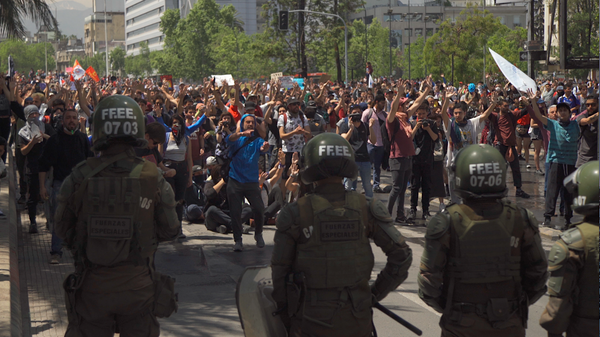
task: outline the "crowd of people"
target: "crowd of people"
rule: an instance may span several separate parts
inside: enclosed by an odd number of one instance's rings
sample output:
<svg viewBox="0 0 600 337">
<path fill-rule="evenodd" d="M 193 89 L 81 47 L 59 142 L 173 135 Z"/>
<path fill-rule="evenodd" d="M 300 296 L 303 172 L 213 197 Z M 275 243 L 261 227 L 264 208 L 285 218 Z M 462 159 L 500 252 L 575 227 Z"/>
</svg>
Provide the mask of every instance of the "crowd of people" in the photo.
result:
<svg viewBox="0 0 600 337">
<path fill-rule="evenodd" d="M 0 84 L 0 153 L 7 145 L 13 147 L 19 175 L 20 205 L 29 211 L 29 233 L 38 233 L 37 208 L 42 202 L 50 230 L 57 203 L 56 196 L 63 181 L 78 163 L 98 153 L 91 145 L 92 115 L 99 102 L 113 95 L 131 96 L 144 111 L 146 147 L 136 149 L 137 155 L 155 163 L 174 190 L 179 220 L 204 222 L 207 229 L 224 234 L 233 233 L 235 251 L 243 251 L 242 236 L 253 230 L 257 247 L 264 247 L 262 227 L 273 223 L 279 209 L 311 190 L 299 177 L 304 161 L 303 147 L 313 136 L 329 132 L 340 134 L 352 146 L 362 188 L 367 198 L 376 193 L 389 193 L 387 207 L 397 223 L 409 225 L 431 216 L 430 201 L 437 198 L 442 211 L 448 202 L 458 203 L 461 199 L 454 191 L 454 156 L 466 145 L 485 143 L 497 148 L 511 166 L 516 198 L 530 198 L 522 188 L 521 165 L 545 177 L 545 209 L 543 225 L 560 229 L 570 223 L 572 199 L 562 180 L 580 166 L 597 158 L 598 81 L 538 81 L 537 92 L 520 92 L 511 84 L 488 79 L 488 83 L 448 83 L 442 74 L 436 82 L 431 76 L 418 80 L 365 79 L 346 84 L 305 80 L 304 86 L 283 87 L 280 81 L 218 82 L 208 79 L 194 85 L 181 80 L 174 86 L 150 78 L 140 79 L 103 78 L 98 82 L 86 78 L 69 82 L 54 74 L 22 76 L 18 74 Z M 62 254 L 60 239 L 53 234 L 51 263 L 58 263 Z M 551 224 L 559 194 L 561 198 L 559 209 L 567 224 Z M 381 171 L 391 171 L 392 185 L 386 185 L 381 182 Z M 358 179 L 345 178 L 346 190 L 357 190 Z M 127 127 L 136 132 L 136 123 L 124 123 L 113 127 Z M 405 208 L 405 194 L 410 188 L 410 208 Z M 530 157 L 530 147 L 534 149 L 533 164 Z M 341 151 L 333 146 L 323 151 Z M 180 238 L 186 237 L 180 226 Z M 114 114 L 125 113 L 115 108 Z"/>
</svg>

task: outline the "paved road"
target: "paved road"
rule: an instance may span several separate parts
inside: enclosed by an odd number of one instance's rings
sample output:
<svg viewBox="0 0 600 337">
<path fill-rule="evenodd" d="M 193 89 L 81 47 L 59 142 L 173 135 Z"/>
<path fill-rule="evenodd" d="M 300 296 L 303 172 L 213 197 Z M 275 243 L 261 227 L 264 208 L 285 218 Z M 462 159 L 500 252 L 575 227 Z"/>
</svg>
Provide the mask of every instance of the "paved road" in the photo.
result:
<svg viewBox="0 0 600 337">
<path fill-rule="evenodd" d="M 233 244 L 232 235 L 224 235 L 207 231 L 203 224 L 188 224 L 183 227 L 188 238 L 177 242 L 161 245 L 157 257 L 157 269 L 177 277 L 177 289 L 179 293 L 179 312 L 168 319 L 161 319 L 162 335 L 167 336 L 243 336 L 237 313 L 234 296 L 236 281 L 246 266 L 269 264 L 273 245 L 274 226 L 265 228 L 264 235 L 267 246 L 263 249 L 256 248 L 252 235 L 244 235 L 245 249 L 243 253 L 235 253 L 230 250 Z M 382 303 L 424 331 L 424 336 L 439 336 L 439 314 L 428 307 L 418 298 L 416 277 L 420 260 L 423 250 L 425 228 L 416 226 L 404 227 L 398 226 L 413 251 L 413 261 L 407 280 Z M 532 210 L 538 219 L 543 219 L 543 177 L 527 171 L 523 164 L 523 190 L 532 195 L 531 199 L 515 199 L 513 186 L 510 190 L 508 198 Z M 377 310 L 374 319 L 379 336 L 410 335 L 410 332 L 399 325 Z M 537 323 L 548 297 L 544 296 L 536 303 L 530 307 L 528 336 L 547 336 Z M 373 244 L 376 262 L 373 277 L 377 274 L 385 264 L 385 255 Z M 555 231 L 546 231 L 543 240 L 545 251 L 549 252 Z M 390 173 L 384 172 L 382 183 L 390 183 Z M 387 201 L 387 194 L 377 194 L 376 198 Z M 432 210 L 436 210 L 438 204 L 434 203 Z"/>
</svg>

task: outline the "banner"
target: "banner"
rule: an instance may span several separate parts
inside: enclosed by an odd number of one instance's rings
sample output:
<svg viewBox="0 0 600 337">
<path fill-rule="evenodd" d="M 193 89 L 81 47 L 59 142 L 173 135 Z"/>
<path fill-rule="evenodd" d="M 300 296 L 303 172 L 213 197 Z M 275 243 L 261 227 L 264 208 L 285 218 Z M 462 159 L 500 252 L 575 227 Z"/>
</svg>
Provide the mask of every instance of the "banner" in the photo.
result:
<svg viewBox="0 0 600 337">
<path fill-rule="evenodd" d="M 228 75 L 212 75 L 211 77 L 215 79 L 215 84 L 219 87 L 223 86 L 222 85 L 222 81 L 224 80 L 227 81 L 227 82 L 229 86 L 233 86 L 234 84 L 234 80 L 231 74 L 226 74 Z"/>
<path fill-rule="evenodd" d="M 86 72 L 81 66 L 77 60 L 75 60 L 74 66 L 73 68 L 72 75 L 75 80 L 78 80 L 85 76 Z"/>
<path fill-rule="evenodd" d="M 172 75 L 162 75 L 161 74 L 160 79 L 164 84 L 166 82 L 168 84 L 168 88 L 173 89 Z"/>
<path fill-rule="evenodd" d="M 98 76 L 96 71 L 94 70 L 92 66 L 89 66 L 86 71 L 86 75 L 87 73 L 95 82 L 99 82 L 100 81 L 99 76 Z"/>
<path fill-rule="evenodd" d="M 281 72 L 276 72 L 278 73 L 273 73 L 269 76 L 271 76 L 271 80 L 272 80 L 276 81 L 278 78 L 283 76 L 283 73 Z"/>
<path fill-rule="evenodd" d="M 537 92 L 537 86 L 535 81 L 529 77 L 524 73 L 517 67 L 495 52 L 491 49 L 489 49 L 490 52 L 499 68 L 509 82 L 513 85 L 519 90 L 526 93 L 529 88 L 535 93 Z"/>
<path fill-rule="evenodd" d="M 281 84 L 282 88 L 284 88 L 289 89 L 293 87 L 294 79 L 294 77 L 292 76 L 283 76 L 279 78 L 281 80 Z"/>
</svg>

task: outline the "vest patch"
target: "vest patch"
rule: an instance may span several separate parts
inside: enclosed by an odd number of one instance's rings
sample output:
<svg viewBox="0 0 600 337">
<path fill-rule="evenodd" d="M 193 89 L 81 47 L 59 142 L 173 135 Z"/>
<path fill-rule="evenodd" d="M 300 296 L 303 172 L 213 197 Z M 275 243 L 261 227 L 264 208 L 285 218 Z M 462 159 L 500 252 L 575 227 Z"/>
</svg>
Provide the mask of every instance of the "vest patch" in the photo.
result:
<svg viewBox="0 0 600 337">
<path fill-rule="evenodd" d="M 133 231 L 132 221 L 132 217 L 92 217 L 89 219 L 88 232 L 89 238 L 116 239 L 131 239 Z"/>
<path fill-rule="evenodd" d="M 349 221 L 335 221 L 321 222 L 321 241 L 351 241 L 358 240 L 360 236 L 359 227 L 359 221 L 357 220 Z"/>
</svg>

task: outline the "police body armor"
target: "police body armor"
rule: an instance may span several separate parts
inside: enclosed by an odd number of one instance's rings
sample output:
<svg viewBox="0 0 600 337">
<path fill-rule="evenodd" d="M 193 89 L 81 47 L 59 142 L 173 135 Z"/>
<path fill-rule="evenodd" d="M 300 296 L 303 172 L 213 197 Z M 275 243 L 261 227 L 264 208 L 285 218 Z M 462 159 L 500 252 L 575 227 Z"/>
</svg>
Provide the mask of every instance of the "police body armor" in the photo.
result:
<svg viewBox="0 0 600 337">
<path fill-rule="evenodd" d="M 573 228 L 561 234 L 561 239 L 567 244 L 569 249 L 583 253 L 585 259 L 585 263 L 581 268 L 577 283 L 577 289 L 575 293 L 573 312 L 572 315 L 585 319 L 590 319 L 597 320 L 599 316 L 599 309 L 597 304 L 598 294 L 597 290 L 599 285 L 598 280 L 599 250 L 598 252 L 599 234 L 598 225 L 584 222 L 577 225 Z M 549 284 L 550 288 L 558 294 L 561 288 L 556 289 L 553 278 L 551 278 Z M 560 277 L 559 288 L 562 283 L 562 277 Z"/>
<path fill-rule="evenodd" d="M 365 197 L 355 192 L 346 192 L 345 205 L 336 208 L 326 198 L 313 194 L 300 198 L 297 203 L 300 211 L 301 237 L 297 244 L 296 257 L 293 269 L 296 273 L 290 276 L 288 283 L 288 312 L 291 316 L 295 315 L 300 319 L 305 319 L 326 326 L 332 321 L 334 317 L 317 317 L 306 308 L 309 304 L 313 308 L 319 307 L 321 301 L 337 301 L 342 304 L 350 301 L 357 319 L 365 313 L 370 317 L 371 293 L 368 283 L 374 263 L 374 258 L 365 228 L 368 221 L 368 206 Z M 294 289 L 304 294 L 300 296 L 295 296 Z M 293 288 L 299 283 L 303 289 Z M 298 312 L 303 303 L 304 310 Z M 294 304 L 294 298 L 299 300 Z M 334 310 L 330 315 L 336 315 Z M 298 280 L 298 274 L 302 279 Z"/>
<path fill-rule="evenodd" d="M 525 224 L 521 212 L 508 201 L 503 201 L 503 212 L 495 219 L 485 220 L 466 205 L 453 205 L 447 208 L 451 218 L 451 236 L 450 249 L 444 283 L 447 296 L 446 313 L 450 314 L 453 310 L 460 312 L 473 312 L 488 319 L 490 323 L 506 321 L 518 310 L 522 292 L 520 270 L 520 246 Z"/>
<path fill-rule="evenodd" d="M 157 170 L 155 165 L 140 158 L 133 158 L 130 174 L 115 173 L 104 170 L 109 165 L 127 158 L 126 152 L 106 158 L 91 158 L 79 164 L 73 171 L 74 179 L 81 182 L 75 200 L 81 202 L 78 206 L 78 221 L 75 232 L 70 236 L 75 240 L 66 243 L 77 251 L 76 262 L 84 264 L 84 268 L 95 266 L 111 267 L 130 264 L 152 267 L 153 263 L 151 260 L 157 247 L 157 241 L 154 228 L 154 205 L 157 187 Z"/>
</svg>

